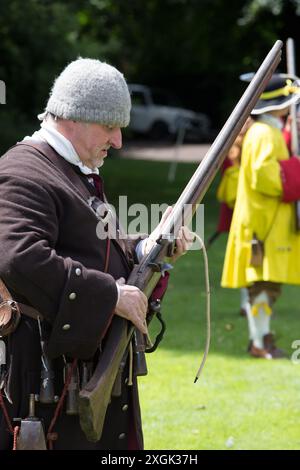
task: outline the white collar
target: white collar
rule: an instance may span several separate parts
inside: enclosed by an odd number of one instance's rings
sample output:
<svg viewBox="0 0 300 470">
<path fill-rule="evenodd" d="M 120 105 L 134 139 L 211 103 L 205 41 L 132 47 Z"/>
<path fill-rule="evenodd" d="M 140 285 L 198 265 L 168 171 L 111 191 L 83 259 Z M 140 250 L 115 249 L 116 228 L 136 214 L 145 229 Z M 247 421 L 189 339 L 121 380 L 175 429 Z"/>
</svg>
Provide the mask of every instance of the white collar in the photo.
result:
<svg viewBox="0 0 300 470">
<path fill-rule="evenodd" d="M 44 120 L 41 124 L 41 129 L 37 131 L 31 136 L 26 136 L 23 140 L 45 141 L 62 157 L 67 161 L 72 164 L 78 166 L 81 172 L 86 175 L 91 174 L 99 174 L 98 168 L 92 169 L 83 164 L 73 146 L 71 142 L 64 136 L 60 133 L 52 126 Z"/>
<path fill-rule="evenodd" d="M 273 127 L 275 127 L 281 130 L 283 129 L 284 125 L 283 126 L 283 121 L 279 118 L 267 113 L 262 113 L 264 114 L 259 115 L 258 121 L 261 122 L 265 123 Z"/>
</svg>

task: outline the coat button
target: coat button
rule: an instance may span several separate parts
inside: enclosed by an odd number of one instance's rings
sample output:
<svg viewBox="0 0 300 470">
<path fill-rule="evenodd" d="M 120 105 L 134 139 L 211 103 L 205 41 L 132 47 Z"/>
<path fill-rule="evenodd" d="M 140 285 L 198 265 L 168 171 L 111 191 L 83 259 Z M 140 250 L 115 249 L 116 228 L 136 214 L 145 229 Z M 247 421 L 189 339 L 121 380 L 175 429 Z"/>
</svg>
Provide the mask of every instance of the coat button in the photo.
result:
<svg viewBox="0 0 300 470">
<path fill-rule="evenodd" d="M 128 409 L 128 404 L 124 404 L 122 407 L 122 411 L 127 411 Z"/>
<path fill-rule="evenodd" d="M 82 272 L 80 268 L 76 268 L 75 273 L 78 277 L 79 276 L 83 273 Z"/>
<path fill-rule="evenodd" d="M 63 325 L 62 329 L 65 330 L 65 331 L 70 329 L 70 324 L 66 324 L 64 325 Z"/>
<path fill-rule="evenodd" d="M 76 298 L 76 293 L 72 292 L 71 294 L 70 292 L 69 299 L 70 300 L 75 300 Z"/>
<path fill-rule="evenodd" d="M 118 437 L 119 440 L 121 440 L 125 439 L 126 435 L 125 433 L 121 433 Z"/>
</svg>

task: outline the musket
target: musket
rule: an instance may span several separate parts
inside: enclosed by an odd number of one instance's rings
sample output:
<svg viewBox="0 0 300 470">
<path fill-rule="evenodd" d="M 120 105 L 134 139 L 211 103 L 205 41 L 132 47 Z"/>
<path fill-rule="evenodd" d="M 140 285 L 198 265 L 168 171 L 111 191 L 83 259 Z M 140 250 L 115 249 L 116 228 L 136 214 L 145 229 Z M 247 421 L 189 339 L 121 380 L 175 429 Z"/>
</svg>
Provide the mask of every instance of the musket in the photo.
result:
<svg viewBox="0 0 300 470">
<path fill-rule="evenodd" d="M 163 226 L 155 244 L 148 254 L 144 256 L 140 263 L 135 266 L 126 284 L 137 286 L 149 299 L 165 268 L 165 259 L 169 253 L 170 242 L 176 238 L 180 225 L 189 224 L 193 215 L 204 196 L 245 122 L 263 91 L 280 61 L 281 55 L 282 41 L 277 40 L 266 57 L 220 132 L 177 201 L 172 212 L 172 217 L 168 218 Z M 111 392 L 122 360 L 134 333 L 135 329 L 131 323 L 115 315 L 105 341 L 105 345 L 91 380 L 81 391 L 79 397 L 79 406 L 80 424 L 88 440 L 95 442 L 101 438 L 102 431 L 107 407 L 111 399 Z M 184 207 L 192 207 L 191 211 L 185 211 Z M 151 321 L 151 316 L 146 321 Z"/>
<path fill-rule="evenodd" d="M 290 106 L 291 126 L 291 147 L 292 155 L 299 155 L 299 141 L 297 121 L 297 106 L 295 102 Z M 296 76 L 295 50 L 294 41 L 292 38 L 288 38 L 286 45 L 287 69 L 287 73 L 292 76 Z M 299 200 L 295 202 L 296 222 L 296 227 L 299 232 L 300 228 L 300 202 Z"/>
</svg>

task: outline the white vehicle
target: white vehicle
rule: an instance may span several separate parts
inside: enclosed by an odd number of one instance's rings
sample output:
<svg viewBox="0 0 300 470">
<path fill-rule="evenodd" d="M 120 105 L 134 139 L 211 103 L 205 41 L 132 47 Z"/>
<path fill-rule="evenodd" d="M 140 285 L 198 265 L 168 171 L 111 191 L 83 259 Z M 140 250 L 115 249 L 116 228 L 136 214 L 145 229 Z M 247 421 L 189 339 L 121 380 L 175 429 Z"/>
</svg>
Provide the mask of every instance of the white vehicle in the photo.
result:
<svg viewBox="0 0 300 470">
<path fill-rule="evenodd" d="M 199 113 L 179 107 L 172 103 L 168 94 L 164 93 L 160 90 L 151 89 L 147 86 L 136 84 L 128 84 L 131 95 L 132 103 L 131 118 L 129 128 L 136 133 L 145 135 L 155 140 L 159 140 L 169 136 L 176 137 L 180 128 L 185 128 L 185 139 L 200 141 L 209 137 L 210 133 L 210 123 L 209 119 L 205 114 Z"/>
</svg>

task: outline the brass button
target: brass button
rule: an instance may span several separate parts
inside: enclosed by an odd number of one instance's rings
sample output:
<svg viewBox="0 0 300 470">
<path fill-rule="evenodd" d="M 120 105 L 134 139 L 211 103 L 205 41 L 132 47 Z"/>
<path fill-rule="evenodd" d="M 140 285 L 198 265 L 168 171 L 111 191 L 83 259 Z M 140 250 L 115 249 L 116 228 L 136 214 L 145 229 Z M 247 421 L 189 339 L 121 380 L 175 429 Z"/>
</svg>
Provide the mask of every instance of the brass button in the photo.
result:
<svg viewBox="0 0 300 470">
<path fill-rule="evenodd" d="M 63 325 L 62 329 L 65 330 L 65 331 L 70 329 L 70 324 L 66 324 L 64 325 Z"/>
<path fill-rule="evenodd" d="M 118 437 L 119 440 L 121 440 L 125 439 L 126 435 L 125 433 L 121 433 Z"/>
<path fill-rule="evenodd" d="M 78 277 L 79 276 L 83 273 L 82 272 L 80 268 L 76 268 L 75 273 Z"/>
<path fill-rule="evenodd" d="M 77 296 L 76 297 L 76 293 L 72 292 L 71 294 L 70 292 L 69 299 L 70 300 L 75 300 Z"/>
<path fill-rule="evenodd" d="M 122 411 L 127 411 L 128 409 L 128 404 L 124 404 L 122 407 Z"/>
</svg>

